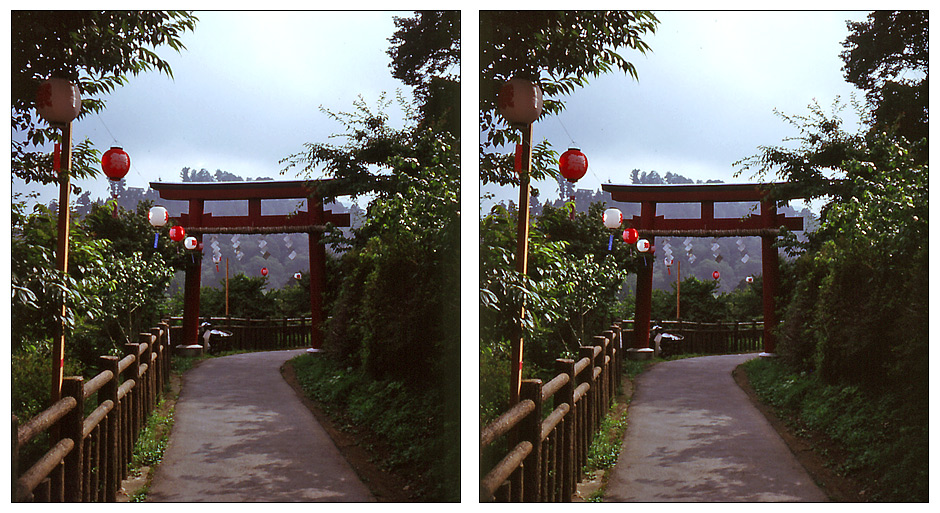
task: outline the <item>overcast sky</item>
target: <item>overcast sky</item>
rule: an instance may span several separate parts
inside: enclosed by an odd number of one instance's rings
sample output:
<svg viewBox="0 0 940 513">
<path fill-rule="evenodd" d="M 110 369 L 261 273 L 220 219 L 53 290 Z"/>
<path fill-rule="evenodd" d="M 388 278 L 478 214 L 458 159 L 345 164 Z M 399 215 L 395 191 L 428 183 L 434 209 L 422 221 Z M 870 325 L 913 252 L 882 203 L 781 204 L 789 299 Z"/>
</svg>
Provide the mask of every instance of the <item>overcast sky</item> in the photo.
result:
<svg viewBox="0 0 940 513">
<path fill-rule="evenodd" d="M 576 144 L 589 158 L 588 172 L 575 187 L 596 190 L 604 183 L 630 183 L 631 170 L 672 172 L 697 180 L 717 179 L 727 182 L 752 182 L 750 173 L 735 179 L 733 162 L 757 153 L 759 145 L 776 145 L 797 134 L 792 126 L 773 113 L 775 108 L 790 116 L 808 114 L 808 105 L 815 100 L 828 112 L 837 96 L 847 103 L 854 91 L 861 100 L 864 96 L 842 78 L 840 53 L 847 31 L 846 20 L 863 21 L 867 12 L 826 12 L 655 12 L 661 23 L 655 35 L 644 37 L 652 49 L 645 56 L 632 50 L 621 54 L 636 65 L 639 81 L 618 72 L 601 76 L 566 99 L 566 112 L 535 123 L 534 139 L 547 139 L 559 153 Z M 544 200 L 558 198 L 555 182 L 536 182 Z M 519 198 L 516 190 L 486 186 L 483 191 L 496 193 L 498 200 Z M 851 107 L 842 112 L 852 127 L 858 122 Z"/>
<path fill-rule="evenodd" d="M 343 128 L 319 110 L 321 105 L 333 111 L 351 111 L 359 94 L 373 107 L 384 91 L 393 99 L 398 89 L 411 98 L 411 88 L 391 77 L 388 39 L 395 31 L 393 16 L 412 16 L 410 12 L 198 12 L 195 30 L 181 37 L 187 49 L 178 54 L 167 46 L 158 49 L 159 55 L 170 63 L 175 78 L 155 72 L 140 74 L 105 98 L 108 106 L 101 114 L 88 116 L 73 124 L 73 142 L 88 137 L 102 153 L 117 143 L 131 156 L 132 167 L 126 178 L 128 187 L 148 187 L 151 181 L 179 182 L 182 168 L 222 170 L 247 178 L 295 179 L 296 175 L 281 176 L 279 160 L 300 151 L 307 142 L 329 142 L 329 137 Z M 95 179 L 74 181 L 79 187 L 92 190 L 92 197 L 109 197 L 108 180 L 102 175 Z M 38 187 L 44 202 L 58 197 L 56 185 Z M 15 182 L 14 191 L 28 190 Z"/>
<path fill-rule="evenodd" d="M 121 144 L 131 157 L 133 167 L 126 178 L 129 187 L 147 187 L 150 181 L 179 181 L 181 168 L 223 170 L 245 177 L 297 178 L 279 175 L 281 159 L 302 150 L 305 142 L 324 142 L 342 128 L 319 110 L 321 105 L 335 111 L 349 111 L 359 94 L 372 106 L 383 92 L 393 95 L 400 90 L 410 98 L 411 89 L 391 77 L 387 49 L 394 30 L 393 15 L 408 16 L 411 12 L 353 12 L 199 12 L 196 30 L 182 36 L 186 49 L 180 55 L 165 47 L 158 51 L 172 66 L 175 80 L 153 71 L 134 77 L 107 97 L 107 110 L 75 122 L 75 141 L 88 136 L 102 153 L 113 144 Z M 805 113 L 814 99 L 827 109 L 838 96 L 847 101 L 855 88 L 843 81 L 840 56 L 848 19 L 864 20 L 866 12 L 670 12 L 656 12 L 661 22 L 657 34 L 645 38 L 653 50 L 645 56 L 628 50 L 624 55 L 637 66 L 638 82 L 618 72 L 601 76 L 567 98 L 567 110 L 559 116 L 544 119 L 535 125 L 535 139 L 548 139 L 559 152 L 575 144 L 589 157 L 589 172 L 576 186 L 596 190 L 602 182 L 628 183 L 631 170 L 674 172 L 696 180 L 751 181 L 751 176 L 734 177 L 733 162 L 756 153 L 759 145 L 779 144 L 795 130 L 772 112 L 775 108 L 792 115 Z M 108 196 L 107 179 L 76 181 L 96 197 Z M 476 112 L 463 112 L 464 132 L 478 132 Z M 497 200 L 517 198 L 514 189 L 486 187 L 484 191 L 497 193 Z M 535 183 L 546 199 L 558 197 L 555 183 Z M 474 73 L 464 73 L 464 91 L 477 91 Z M 44 202 L 57 197 L 54 185 L 40 187 Z M 475 108 L 476 101 L 463 101 L 464 110 Z M 851 109 L 845 110 L 846 120 L 855 119 Z M 14 191 L 26 190 L 14 182 Z"/>
</svg>

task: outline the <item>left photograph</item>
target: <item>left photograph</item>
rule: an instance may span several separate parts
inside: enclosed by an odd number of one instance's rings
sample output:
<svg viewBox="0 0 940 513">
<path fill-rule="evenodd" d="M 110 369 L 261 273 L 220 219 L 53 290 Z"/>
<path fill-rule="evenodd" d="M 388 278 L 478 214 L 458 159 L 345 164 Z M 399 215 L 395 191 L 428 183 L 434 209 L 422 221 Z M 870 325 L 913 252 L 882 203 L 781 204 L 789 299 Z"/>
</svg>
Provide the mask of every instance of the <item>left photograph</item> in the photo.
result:
<svg viewBox="0 0 940 513">
<path fill-rule="evenodd" d="M 188 11 L 11 11 L 12 174 L 10 251 L 12 300 L 10 332 L 13 502 L 460 502 L 460 11 L 199 12 Z"/>
</svg>

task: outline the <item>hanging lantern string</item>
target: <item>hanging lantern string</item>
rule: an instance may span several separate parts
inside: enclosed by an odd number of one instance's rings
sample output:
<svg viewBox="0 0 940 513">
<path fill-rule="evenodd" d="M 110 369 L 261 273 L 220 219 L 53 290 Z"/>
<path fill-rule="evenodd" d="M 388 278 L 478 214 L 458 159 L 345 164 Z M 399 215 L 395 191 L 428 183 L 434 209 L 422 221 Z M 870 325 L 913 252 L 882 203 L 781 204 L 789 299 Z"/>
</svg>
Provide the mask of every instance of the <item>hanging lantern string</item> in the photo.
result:
<svg viewBox="0 0 940 513">
<path fill-rule="evenodd" d="M 561 122 L 560 116 L 555 116 L 555 118 L 561 126 L 567 136 L 571 142 L 571 146 L 573 147 L 577 147 L 577 143 L 573 139 L 562 121 Z"/>
<path fill-rule="evenodd" d="M 122 146 L 120 142 L 116 139 L 99 113 L 96 113 L 96 116 L 109 135 L 112 139 L 113 145 L 118 146 Z M 143 178 L 142 174 L 139 171 L 133 161 L 131 163 L 131 168 L 138 177 Z"/>
</svg>

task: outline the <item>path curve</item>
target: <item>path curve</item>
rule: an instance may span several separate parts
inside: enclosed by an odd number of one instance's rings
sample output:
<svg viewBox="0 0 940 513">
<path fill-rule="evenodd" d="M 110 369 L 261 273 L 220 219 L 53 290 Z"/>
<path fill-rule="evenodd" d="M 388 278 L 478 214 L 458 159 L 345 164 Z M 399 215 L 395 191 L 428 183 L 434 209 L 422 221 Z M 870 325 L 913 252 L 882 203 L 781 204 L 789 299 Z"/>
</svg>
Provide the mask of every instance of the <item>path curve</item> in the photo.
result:
<svg viewBox="0 0 940 513">
<path fill-rule="evenodd" d="M 181 392 L 175 408 L 174 424 L 164 458 L 155 473 L 147 500 L 156 502 L 371 502 L 375 500 L 340 453 L 331 439 L 281 376 L 279 369 L 287 360 L 304 353 L 304 349 L 234 355 L 206 360 L 184 374 Z"/>
<path fill-rule="evenodd" d="M 758 354 L 746 354 L 689 358 L 657 364 L 638 377 L 629 409 L 629 422 L 620 456 L 609 478 L 604 501 L 671 502 L 713 502 L 826 501 L 827 497 L 796 459 L 780 436 L 734 381 L 731 373 L 735 367 Z"/>
</svg>

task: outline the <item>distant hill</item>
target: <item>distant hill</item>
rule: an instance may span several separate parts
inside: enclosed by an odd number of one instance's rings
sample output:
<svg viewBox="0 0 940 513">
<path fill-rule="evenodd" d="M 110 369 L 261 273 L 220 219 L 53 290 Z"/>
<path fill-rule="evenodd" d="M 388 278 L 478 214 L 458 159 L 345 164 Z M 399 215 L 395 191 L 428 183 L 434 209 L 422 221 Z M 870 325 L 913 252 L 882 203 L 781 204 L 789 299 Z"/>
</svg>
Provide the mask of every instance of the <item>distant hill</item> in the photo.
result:
<svg viewBox="0 0 940 513">
<path fill-rule="evenodd" d="M 692 275 L 701 280 L 711 280 L 715 269 L 720 273 L 720 291 L 728 292 L 744 285 L 746 276 L 761 276 L 761 243 L 758 237 L 688 238 L 692 251 L 686 251 L 686 237 L 658 237 L 655 242 L 657 259 L 654 268 L 653 284 L 655 289 L 670 290 L 676 279 L 679 265 L 682 278 Z M 627 220 L 640 213 L 640 204 L 612 202 L 609 194 L 599 190 L 575 189 L 559 175 L 559 199 L 542 203 L 536 198 L 531 199 L 530 214 L 535 219 L 547 204 L 555 208 L 563 207 L 573 194 L 577 212 L 586 213 L 592 203 L 602 203 L 620 209 Z M 655 171 L 647 172 L 633 170 L 631 176 L 633 184 L 668 184 L 723 183 L 717 180 L 701 181 L 696 182 L 683 176 L 669 172 L 661 175 Z M 670 218 L 696 218 L 700 216 L 700 204 L 665 204 L 657 204 L 657 214 Z M 715 216 L 721 218 L 738 218 L 757 212 L 758 203 L 715 203 Z M 818 221 L 811 211 L 805 208 L 798 211 L 788 205 L 778 209 L 779 213 L 795 217 L 803 217 L 805 231 L 815 230 Z M 667 244 L 671 249 L 675 264 L 668 270 L 663 261 Z M 636 278 L 628 278 L 628 287 L 632 288 Z M 515 205 L 510 201 L 506 206 L 515 211 Z M 718 244 L 717 252 L 711 249 L 714 243 Z"/>
</svg>

